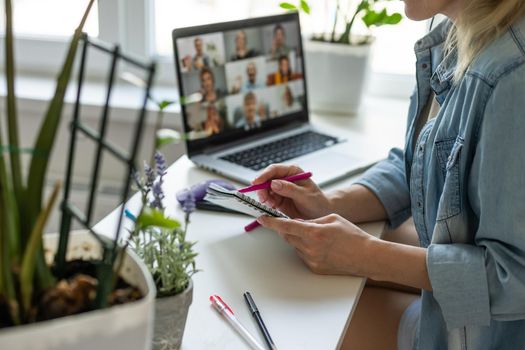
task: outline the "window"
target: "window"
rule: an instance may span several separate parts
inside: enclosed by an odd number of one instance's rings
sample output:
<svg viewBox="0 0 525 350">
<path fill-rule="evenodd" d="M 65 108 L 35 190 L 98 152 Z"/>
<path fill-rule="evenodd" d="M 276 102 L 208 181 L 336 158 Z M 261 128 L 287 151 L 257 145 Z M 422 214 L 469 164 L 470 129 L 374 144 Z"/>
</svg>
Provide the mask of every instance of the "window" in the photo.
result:
<svg viewBox="0 0 525 350">
<path fill-rule="evenodd" d="M 176 27 L 180 27 L 266 15 L 282 12 L 278 5 L 283 0 L 268 0 L 264 1 L 246 0 L 240 0 L 233 2 L 229 0 L 195 0 L 181 7 L 178 2 L 171 0 L 155 0 L 155 52 L 161 56 L 172 57 L 171 31 Z M 386 26 L 373 29 L 373 33 L 376 37 L 372 65 L 373 72 L 392 74 L 413 74 L 415 59 L 413 49 L 414 42 L 425 33 L 426 26 L 425 22 L 415 22 L 404 18 L 402 22 L 395 26 Z M 327 32 L 331 31 L 332 18 L 335 11 L 336 0 L 310 0 L 311 15 L 301 15 L 302 32 L 306 35 L 316 32 Z M 389 10 L 403 13 L 403 2 L 394 2 L 387 4 Z M 359 32 L 364 33 L 366 28 L 358 22 L 354 27 Z M 339 30 L 343 30 L 341 20 Z M 344 1 L 340 1 L 344 7 Z"/>
<path fill-rule="evenodd" d="M 89 34 L 107 42 L 119 43 L 124 51 L 143 57 L 156 56 L 159 62 L 157 81 L 172 85 L 175 79 L 172 49 L 171 31 L 176 27 L 194 25 L 281 13 L 279 3 L 283 0 L 196 0 L 186 1 L 164 0 L 127 0 L 125 1 L 103 1 L 97 2 L 91 13 L 85 28 Z M 18 71 L 22 73 L 46 73 L 54 76 L 62 62 L 58 57 L 63 57 L 67 42 L 79 20 L 88 0 L 15 0 L 14 5 L 14 19 L 17 38 L 17 57 Z M 413 44 L 425 31 L 425 23 L 419 23 L 404 19 L 400 25 L 375 28 L 376 39 L 372 64 L 373 76 L 394 75 L 400 77 L 412 77 L 414 63 Z M 312 10 L 312 15 L 301 15 L 301 26 L 306 37 L 309 33 L 329 31 L 335 9 L 336 0 L 309 0 Z M 388 2 L 388 6 L 402 12 L 403 2 Z M 4 18 L 0 15 L 0 25 L 4 27 Z M 101 69 L 100 75 L 107 73 Z M 3 11 L 3 0 L 0 7 Z"/>
<path fill-rule="evenodd" d="M 44 1 L 40 0 L 17 0 L 13 2 L 13 21 L 15 34 L 24 37 L 68 37 L 71 35 L 81 19 L 81 15 L 89 0 L 48 0 Z M 98 36 L 98 13 L 95 5 L 86 23 L 85 30 L 89 35 Z M 0 24 L 2 28 L 5 26 L 5 20 L 3 14 L 0 18 Z M 2 15 L 4 12 L 4 2 L 2 1 L 0 8 Z"/>
</svg>

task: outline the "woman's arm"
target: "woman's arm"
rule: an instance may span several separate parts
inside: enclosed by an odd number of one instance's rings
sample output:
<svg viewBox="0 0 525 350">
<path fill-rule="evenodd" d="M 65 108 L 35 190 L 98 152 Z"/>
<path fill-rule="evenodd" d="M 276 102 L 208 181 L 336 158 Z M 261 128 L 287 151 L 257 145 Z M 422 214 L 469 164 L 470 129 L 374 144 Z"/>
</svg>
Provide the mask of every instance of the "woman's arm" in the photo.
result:
<svg viewBox="0 0 525 350">
<path fill-rule="evenodd" d="M 385 208 L 379 199 L 371 190 L 364 186 L 359 184 L 355 184 L 346 189 L 338 190 L 327 194 L 332 212 L 338 214 L 352 222 L 358 223 L 365 222 L 387 220 L 387 214 Z"/>
<path fill-rule="evenodd" d="M 383 160 L 367 171 L 363 175 L 356 183 L 348 189 L 331 193 L 327 195 L 333 207 L 333 212 L 338 214 L 353 222 L 362 222 L 383 220 L 387 219 L 391 227 L 397 227 L 411 216 L 410 197 L 408 186 L 406 181 L 404 155 L 401 149 L 394 148 L 390 152 L 387 159 Z"/>
<path fill-rule="evenodd" d="M 380 240 L 363 231 L 358 227 L 336 214 L 332 214 L 324 217 L 308 221 L 303 221 L 262 216 L 258 220 L 262 225 L 278 232 L 285 240 L 296 248 L 297 253 L 313 272 L 324 274 L 336 274 L 369 277 L 376 280 L 392 282 L 422 289 L 431 290 L 426 264 L 426 249 Z"/>
</svg>

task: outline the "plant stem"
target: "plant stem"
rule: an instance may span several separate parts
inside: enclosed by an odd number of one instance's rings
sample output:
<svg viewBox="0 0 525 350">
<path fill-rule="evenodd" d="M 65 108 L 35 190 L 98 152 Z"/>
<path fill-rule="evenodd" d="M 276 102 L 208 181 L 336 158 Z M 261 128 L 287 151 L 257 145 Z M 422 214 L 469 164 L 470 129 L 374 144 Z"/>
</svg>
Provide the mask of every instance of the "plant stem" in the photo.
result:
<svg viewBox="0 0 525 350">
<path fill-rule="evenodd" d="M 361 10 L 359 5 L 357 9 L 354 13 L 351 19 L 346 25 L 344 33 L 341 36 L 337 42 L 339 43 L 350 44 L 351 31 L 354 23 L 357 16 Z"/>
<path fill-rule="evenodd" d="M 336 30 L 337 23 L 340 11 L 340 0 L 337 0 L 336 10 L 335 15 L 333 27 L 331 35 L 331 42 L 335 42 L 335 38 Z"/>
<path fill-rule="evenodd" d="M 157 133 L 163 124 L 164 110 L 163 108 L 159 108 L 159 111 L 158 111 L 155 125 L 154 130 L 153 144 L 151 157 L 150 162 L 151 165 L 155 164 L 154 158 L 155 154 L 155 152 L 157 149 Z"/>
</svg>

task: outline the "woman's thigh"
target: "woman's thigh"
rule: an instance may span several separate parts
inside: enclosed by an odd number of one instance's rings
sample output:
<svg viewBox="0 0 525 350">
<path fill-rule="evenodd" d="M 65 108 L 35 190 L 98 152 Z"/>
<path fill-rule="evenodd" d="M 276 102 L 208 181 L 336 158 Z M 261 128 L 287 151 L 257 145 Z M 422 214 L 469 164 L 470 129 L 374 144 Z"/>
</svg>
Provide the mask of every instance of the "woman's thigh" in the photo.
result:
<svg viewBox="0 0 525 350">
<path fill-rule="evenodd" d="M 385 288 L 370 286 L 366 285 L 364 289 L 350 323 L 343 341 L 341 349 L 346 350 L 354 349 L 363 350 L 381 349 L 382 350 L 397 349 L 397 338 L 399 323 L 402 316 L 407 307 L 420 296 L 420 295 L 403 291 Z"/>
</svg>

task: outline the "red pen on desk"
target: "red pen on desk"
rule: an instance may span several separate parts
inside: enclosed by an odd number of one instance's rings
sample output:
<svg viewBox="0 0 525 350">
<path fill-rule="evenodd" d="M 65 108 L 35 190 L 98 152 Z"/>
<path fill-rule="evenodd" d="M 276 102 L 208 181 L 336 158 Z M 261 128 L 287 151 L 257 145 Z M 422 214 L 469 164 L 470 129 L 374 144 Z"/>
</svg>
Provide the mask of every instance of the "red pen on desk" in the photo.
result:
<svg viewBox="0 0 525 350">
<path fill-rule="evenodd" d="M 231 308 L 217 295 L 213 295 L 209 297 L 209 299 L 213 306 L 230 324 L 246 341 L 250 346 L 252 348 L 256 350 L 265 350 L 255 339 L 242 324 L 238 321 L 233 312 Z"/>
<path fill-rule="evenodd" d="M 273 180 L 280 180 L 292 182 L 296 182 L 310 178 L 313 174 L 310 172 L 302 173 L 278 179 Z M 246 187 L 238 190 L 239 192 L 244 193 L 258 190 L 267 189 L 271 187 L 271 181 Z M 244 227 L 245 232 L 249 232 L 261 225 L 255 220 L 249 224 Z"/>
</svg>

